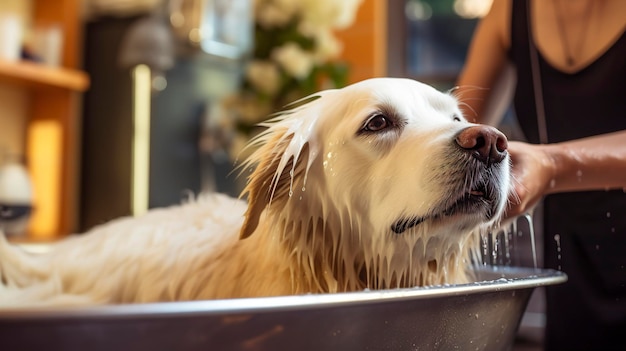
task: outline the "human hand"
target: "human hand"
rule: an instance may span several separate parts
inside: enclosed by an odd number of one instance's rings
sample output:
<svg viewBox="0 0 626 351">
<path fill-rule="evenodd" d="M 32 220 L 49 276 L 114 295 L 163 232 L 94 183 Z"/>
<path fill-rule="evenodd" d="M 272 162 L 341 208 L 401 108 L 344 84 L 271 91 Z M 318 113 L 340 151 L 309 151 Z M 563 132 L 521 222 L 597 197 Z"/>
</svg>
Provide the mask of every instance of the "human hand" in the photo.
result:
<svg viewBox="0 0 626 351">
<path fill-rule="evenodd" d="M 544 150 L 546 146 L 542 145 L 537 145 L 520 142 L 510 141 L 508 147 L 512 162 L 513 193 L 509 196 L 509 205 L 504 216 L 507 218 L 517 217 L 528 212 L 538 203 L 540 199 L 550 191 L 550 187 L 554 185 L 554 162 L 550 156 Z"/>
</svg>

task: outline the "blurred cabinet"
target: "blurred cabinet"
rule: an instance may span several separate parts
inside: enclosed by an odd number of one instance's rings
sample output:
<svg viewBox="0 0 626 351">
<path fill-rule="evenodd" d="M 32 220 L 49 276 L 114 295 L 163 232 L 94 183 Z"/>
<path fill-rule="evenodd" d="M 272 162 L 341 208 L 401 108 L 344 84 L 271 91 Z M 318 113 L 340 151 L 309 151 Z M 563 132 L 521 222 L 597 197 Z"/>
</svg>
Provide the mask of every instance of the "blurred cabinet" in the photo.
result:
<svg viewBox="0 0 626 351">
<path fill-rule="evenodd" d="M 8 61 L 0 61 L 0 83 L 4 89 L 10 89 L 23 96 L 23 107 L 16 109 L 24 115 L 9 117 L 23 120 L 23 135 L 20 140 L 17 152 L 24 155 L 26 164 L 32 178 L 35 196 L 34 211 L 28 231 L 28 239 L 37 240 L 48 240 L 58 238 L 76 230 L 79 215 L 78 200 L 78 193 L 80 182 L 78 170 L 81 119 L 80 114 L 81 94 L 89 87 L 89 76 L 80 69 L 82 23 L 80 18 L 81 0 L 31 0 L 26 20 L 30 27 L 58 26 L 62 33 L 62 44 L 60 66 L 56 67 L 25 61 L 12 62 Z M 0 104 L 0 111 L 5 109 Z M 0 103 L 10 104 L 5 101 Z"/>
<path fill-rule="evenodd" d="M 341 41 L 343 46 L 343 51 L 341 56 L 341 60 L 347 62 L 350 66 L 349 83 L 354 83 L 367 78 L 387 76 L 387 63 L 388 47 L 396 44 L 393 39 L 389 44 L 387 40 L 388 24 L 387 15 L 390 4 L 390 0 L 362 0 L 355 18 L 354 22 L 351 26 L 336 33 Z M 389 21 L 389 25 L 394 25 L 393 21 Z"/>
</svg>

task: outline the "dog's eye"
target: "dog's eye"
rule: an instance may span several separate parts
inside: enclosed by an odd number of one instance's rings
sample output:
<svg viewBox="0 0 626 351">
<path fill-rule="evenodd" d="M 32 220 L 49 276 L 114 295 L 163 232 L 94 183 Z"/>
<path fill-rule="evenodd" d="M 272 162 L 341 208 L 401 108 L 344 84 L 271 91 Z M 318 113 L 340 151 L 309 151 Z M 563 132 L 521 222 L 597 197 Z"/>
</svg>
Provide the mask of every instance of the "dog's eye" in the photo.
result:
<svg viewBox="0 0 626 351">
<path fill-rule="evenodd" d="M 453 117 L 453 121 L 456 122 L 461 122 L 461 118 L 457 115 L 454 115 Z"/>
<path fill-rule="evenodd" d="M 389 127 L 391 124 L 390 120 L 385 116 L 381 114 L 377 114 L 368 120 L 363 129 L 365 131 L 373 132 L 380 131 Z"/>
</svg>

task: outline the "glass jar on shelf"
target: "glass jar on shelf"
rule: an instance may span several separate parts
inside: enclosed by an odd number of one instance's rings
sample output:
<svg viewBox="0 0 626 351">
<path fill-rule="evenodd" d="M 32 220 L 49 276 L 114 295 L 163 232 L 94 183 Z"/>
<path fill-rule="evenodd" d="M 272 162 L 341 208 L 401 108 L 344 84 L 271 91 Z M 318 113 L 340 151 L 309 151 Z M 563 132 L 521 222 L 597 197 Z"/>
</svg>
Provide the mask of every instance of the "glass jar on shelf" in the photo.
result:
<svg viewBox="0 0 626 351">
<path fill-rule="evenodd" d="M 33 191 L 30 176 L 25 166 L 20 157 L 10 155 L 6 156 L 0 158 L 0 229 L 5 235 L 12 236 L 20 236 L 25 235 L 28 224 L 33 208 Z"/>
</svg>

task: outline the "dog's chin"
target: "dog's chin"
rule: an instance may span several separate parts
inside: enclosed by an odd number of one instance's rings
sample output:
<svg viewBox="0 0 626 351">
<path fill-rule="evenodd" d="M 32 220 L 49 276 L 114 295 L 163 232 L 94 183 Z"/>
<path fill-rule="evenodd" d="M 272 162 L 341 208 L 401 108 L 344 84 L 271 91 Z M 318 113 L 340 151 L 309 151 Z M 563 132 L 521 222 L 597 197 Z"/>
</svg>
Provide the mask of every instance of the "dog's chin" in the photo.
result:
<svg viewBox="0 0 626 351">
<path fill-rule="evenodd" d="M 441 206 L 442 210 L 434 211 L 434 214 L 430 216 L 433 220 L 445 220 L 454 217 L 470 216 L 471 217 L 478 215 L 484 220 L 490 220 L 494 215 L 498 206 L 498 200 L 482 191 L 472 191 L 464 194 L 450 205 Z"/>
<path fill-rule="evenodd" d="M 503 200 L 497 187 L 492 184 L 481 184 L 466 192 L 464 192 L 457 197 L 453 197 L 449 200 L 436 207 L 430 216 L 433 221 L 445 221 L 465 218 L 476 218 L 476 221 L 483 223 L 488 222 L 500 215 L 501 204 Z"/>
<path fill-rule="evenodd" d="M 471 197 L 469 198 L 464 198 L 456 203 L 451 207 L 443 211 L 428 218 L 431 227 L 438 226 L 446 226 L 451 225 L 461 230 L 469 230 L 479 225 L 489 222 L 493 220 L 497 211 L 492 202 L 484 199 L 476 199 Z"/>
<path fill-rule="evenodd" d="M 410 228 L 426 225 L 432 230 L 438 228 L 448 227 L 463 231 L 473 229 L 476 227 L 493 221 L 501 216 L 502 198 L 495 194 L 491 194 L 482 189 L 477 189 L 463 194 L 456 198 L 441 203 L 426 215 L 409 218 L 401 218 L 392 225 L 392 229 L 396 234 L 400 234 Z"/>
</svg>

